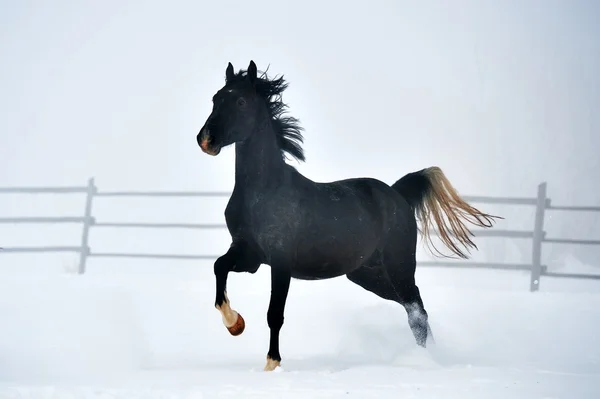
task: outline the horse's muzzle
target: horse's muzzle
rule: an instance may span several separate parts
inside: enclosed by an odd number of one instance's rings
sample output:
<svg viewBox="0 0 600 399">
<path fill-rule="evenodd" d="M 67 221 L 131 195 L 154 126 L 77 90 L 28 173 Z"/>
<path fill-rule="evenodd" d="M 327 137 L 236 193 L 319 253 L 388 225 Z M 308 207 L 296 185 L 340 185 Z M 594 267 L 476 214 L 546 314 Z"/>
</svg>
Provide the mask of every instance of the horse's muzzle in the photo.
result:
<svg viewBox="0 0 600 399">
<path fill-rule="evenodd" d="M 219 154 L 221 149 L 219 145 L 214 145 L 214 137 L 210 135 L 209 129 L 203 128 L 200 132 L 197 137 L 197 141 L 199 145 L 203 152 L 212 156 L 215 156 Z"/>
</svg>

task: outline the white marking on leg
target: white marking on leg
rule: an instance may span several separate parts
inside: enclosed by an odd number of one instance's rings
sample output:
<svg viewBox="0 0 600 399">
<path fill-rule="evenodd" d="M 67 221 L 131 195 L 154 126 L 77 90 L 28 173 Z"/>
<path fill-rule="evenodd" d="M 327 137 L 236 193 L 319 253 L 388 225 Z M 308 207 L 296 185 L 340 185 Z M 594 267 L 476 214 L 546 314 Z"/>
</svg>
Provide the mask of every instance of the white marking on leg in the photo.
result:
<svg viewBox="0 0 600 399">
<path fill-rule="evenodd" d="M 229 300 L 225 292 L 225 299 L 222 305 L 220 306 L 217 305 L 216 307 L 221 313 L 223 322 L 225 327 L 229 328 L 236 324 L 238 317 L 238 313 L 230 307 Z"/>
<path fill-rule="evenodd" d="M 421 308 L 415 303 L 413 303 L 405 306 L 408 311 L 408 317 L 410 321 L 414 321 L 423 323 L 427 321 L 427 317 L 426 317 L 424 312 L 422 312 Z"/>
<path fill-rule="evenodd" d="M 273 359 L 269 357 L 267 357 L 267 362 L 264 368 L 264 371 L 273 371 L 278 368 L 280 367 L 280 362 Z"/>
</svg>

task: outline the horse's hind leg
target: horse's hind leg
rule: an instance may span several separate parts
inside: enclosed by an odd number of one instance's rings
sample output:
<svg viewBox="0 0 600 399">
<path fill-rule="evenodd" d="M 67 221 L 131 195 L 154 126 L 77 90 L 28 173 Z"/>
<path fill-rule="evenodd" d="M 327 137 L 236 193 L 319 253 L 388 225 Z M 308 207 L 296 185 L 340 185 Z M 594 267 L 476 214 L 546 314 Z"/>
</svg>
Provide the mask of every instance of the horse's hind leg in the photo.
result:
<svg viewBox="0 0 600 399">
<path fill-rule="evenodd" d="M 385 248 L 383 262 L 391 283 L 397 295 L 397 301 L 404 306 L 408 316 L 408 322 L 418 345 L 425 347 L 428 338 L 433 339 L 428 321 L 428 314 L 424 307 L 420 292 L 415 280 L 416 261 L 414 252 L 402 254 L 396 248 Z"/>
<path fill-rule="evenodd" d="M 398 274 L 394 272 L 395 281 L 393 284 L 388 268 L 381 264 L 365 265 L 352 272 L 347 274 L 347 278 L 354 283 L 384 299 L 394 301 L 402 305 L 407 312 L 409 325 L 418 345 L 425 347 L 428 336 L 432 335 L 427 321 L 428 317 L 423 305 L 418 288 L 414 282 L 414 279 L 407 278 L 405 279 L 399 278 Z"/>
<path fill-rule="evenodd" d="M 425 347 L 427 342 L 428 337 L 432 338 L 431 330 L 428 321 L 428 314 L 424 307 L 420 293 L 413 276 L 406 278 L 400 278 L 391 272 L 390 278 L 394 286 L 399 298 L 398 302 L 402 304 L 407 312 L 408 322 L 418 345 Z"/>
<path fill-rule="evenodd" d="M 393 286 L 390 281 L 385 268 L 380 264 L 375 264 L 373 265 L 364 265 L 357 269 L 347 274 L 347 278 L 354 283 L 384 299 L 398 302 L 398 297 Z"/>
</svg>

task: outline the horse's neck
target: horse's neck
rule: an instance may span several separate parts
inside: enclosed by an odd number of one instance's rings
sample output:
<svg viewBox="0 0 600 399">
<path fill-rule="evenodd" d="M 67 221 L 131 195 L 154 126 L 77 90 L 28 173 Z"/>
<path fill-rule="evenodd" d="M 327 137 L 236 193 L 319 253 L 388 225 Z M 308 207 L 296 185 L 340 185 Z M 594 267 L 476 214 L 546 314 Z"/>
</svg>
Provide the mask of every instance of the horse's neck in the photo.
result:
<svg viewBox="0 0 600 399">
<path fill-rule="evenodd" d="M 243 142 L 235 144 L 236 158 L 236 169 L 235 184 L 238 189 L 244 190 L 261 191 L 273 187 L 277 187 L 282 183 L 286 165 L 277 144 L 276 138 L 274 132 L 265 129 L 265 130 L 253 132 L 253 135 Z"/>
</svg>

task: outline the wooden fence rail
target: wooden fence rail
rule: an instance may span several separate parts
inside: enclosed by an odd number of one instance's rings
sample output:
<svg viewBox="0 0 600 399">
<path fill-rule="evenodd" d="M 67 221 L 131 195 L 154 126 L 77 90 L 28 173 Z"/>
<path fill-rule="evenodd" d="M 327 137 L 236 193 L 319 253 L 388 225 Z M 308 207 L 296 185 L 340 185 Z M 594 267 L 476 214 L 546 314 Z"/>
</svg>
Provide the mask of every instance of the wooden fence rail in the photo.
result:
<svg viewBox="0 0 600 399">
<path fill-rule="evenodd" d="M 34 253 L 71 252 L 79 254 L 78 274 L 84 274 L 88 257 L 183 259 L 216 259 L 217 255 L 152 254 L 97 252 L 91 251 L 89 244 L 89 236 L 91 228 L 112 227 L 145 228 L 153 229 L 160 228 L 219 229 L 226 228 L 225 224 L 181 223 L 141 223 L 99 222 L 94 219 L 92 211 L 94 198 L 101 197 L 228 197 L 230 192 L 154 191 L 99 191 L 93 178 L 89 178 L 87 186 L 81 187 L 0 187 L 0 193 L 33 194 L 49 193 L 62 194 L 85 194 L 85 210 L 83 216 L 33 217 L 0 217 L 0 224 L 45 223 L 74 223 L 82 225 L 81 241 L 78 246 L 22 247 L 5 247 L 0 249 L 0 253 Z M 526 205 L 535 207 L 534 225 L 532 231 L 495 229 L 489 230 L 475 230 L 476 235 L 484 237 L 521 238 L 532 240 L 532 262 L 523 264 L 480 262 L 465 261 L 461 262 L 435 261 L 420 261 L 419 266 L 434 266 L 472 268 L 486 268 L 508 270 L 523 270 L 530 271 L 530 292 L 539 290 L 540 278 L 544 276 L 591 279 L 600 280 L 600 274 L 580 274 L 549 272 L 546 266 L 541 263 L 543 243 L 589 245 L 600 245 L 600 240 L 584 240 L 564 238 L 547 238 L 544 229 L 544 221 L 547 211 L 587 212 L 600 212 L 600 206 L 555 206 L 547 196 L 547 183 L 539 184 L 536 198 L 465 196 L 466 201 L 477 203 L 513 205 Z"/>
</svg>

